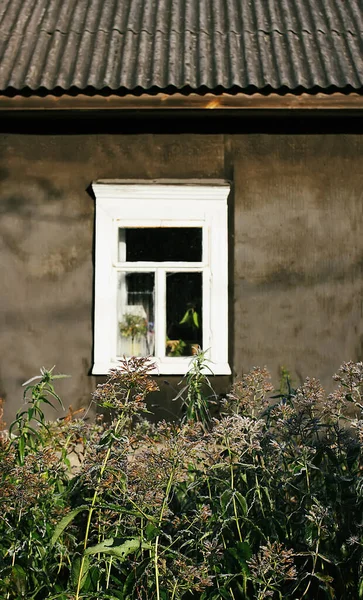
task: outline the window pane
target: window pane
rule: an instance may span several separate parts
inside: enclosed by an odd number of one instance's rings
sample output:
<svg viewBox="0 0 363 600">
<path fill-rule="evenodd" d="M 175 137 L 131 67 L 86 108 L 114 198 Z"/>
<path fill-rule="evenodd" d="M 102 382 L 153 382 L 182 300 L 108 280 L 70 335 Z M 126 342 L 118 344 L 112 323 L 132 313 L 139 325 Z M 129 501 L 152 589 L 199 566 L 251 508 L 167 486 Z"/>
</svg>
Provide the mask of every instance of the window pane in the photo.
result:
<svg viewBox="0 0 363 600">
<path fill-rule="evenodd" d="M 180 273 L 167 273 L 166 289 L 167 311 L 167 329 L 166 352 L 166 356 L 190 356 L 197 353 L 198 347 L 202 346 L 203 333 L 202 328 L 202 273 L 198 272 Z"/>
<path fill-rule="evenodd" d="M 118 272 L 118 298 L 117 303 L 118 333 L 118 343 L 117 348 L 118 356 L 145 356 L 154 355 L 154 273 L 134 273 Z"/>
<path fill-rule="evenodd" d="M 160 262 L 171 261 L 198 262 L 202 261 L 202 228 L 171 227 L 171 228 L 156 227 L 154 228 L 129 228 L 119 229 L 119 262 L 152 261 Z"/>
</svg>

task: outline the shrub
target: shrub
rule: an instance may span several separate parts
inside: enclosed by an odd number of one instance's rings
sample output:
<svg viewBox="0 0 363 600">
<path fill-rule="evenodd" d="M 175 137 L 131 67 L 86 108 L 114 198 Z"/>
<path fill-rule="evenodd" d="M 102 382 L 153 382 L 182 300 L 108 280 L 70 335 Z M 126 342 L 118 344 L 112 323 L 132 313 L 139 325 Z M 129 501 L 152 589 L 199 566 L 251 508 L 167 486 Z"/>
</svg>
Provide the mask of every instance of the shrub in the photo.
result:
<svg viewBox="0 0 363 600">
<path fill-rule="evenodd" d="M 42 371 L 40 381 L 28 385 L 29 408 L 21 411 L 12 427 L 10 442 L 1 437 L 0 597 L 8 599 L 88 599 L 197 600 L 285 598 L 354 599 L 363 597 L 362 556 L 362 522 L 363 364 L 345 363 L 334 377 L 337 385 L 333 394 L 327 396 L 316 379 L 308 379 L 296 392 L 285 385 L 284 392 L 272 398 L 267 370 L 254 369 L 235 384 L 220 407 L 219 417 L 212 419 L 207 405 L 211 389 L 203 356 L 198 355 L 181 389 L 186 412 L 181 422 L 152 425 L 142 419 L 148 394 L 158 389 L 150 374 L 150 359 L 126 358 L 93 395 L 96 403 L 111 412 L 111 422 L 90 424 L 69 418 L 46 424 L 41 403 L 59 400 L 53 388 L 53 371 Z M 77 466 L 72 468 L 70 459 L 77 453 Z"/>
</svg>

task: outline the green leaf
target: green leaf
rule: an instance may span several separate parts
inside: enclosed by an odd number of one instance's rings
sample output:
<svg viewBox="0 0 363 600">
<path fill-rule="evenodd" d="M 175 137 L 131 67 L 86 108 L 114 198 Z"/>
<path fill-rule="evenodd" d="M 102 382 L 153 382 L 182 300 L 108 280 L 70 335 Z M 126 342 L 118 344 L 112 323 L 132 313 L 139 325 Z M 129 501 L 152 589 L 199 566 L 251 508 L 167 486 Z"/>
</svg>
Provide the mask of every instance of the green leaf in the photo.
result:
<svg viewBox="0 0 363 600">
<path fill-rule="evenodd" d="M 338 468 L 340 466 L 339 461 L 336 455 L 331 448 L 327 447 L 325 447 L 325 451 L 327 456 L 333 464 L 334 466 Z"/>
<path fill-rule="evenodd" d="M 50 542 L 50 546 L 52 547 L 63 532 L 68 525 L 68 524 L 72 522 L 75 517 L 81 512 L 88 509 L 88 505 L 83 505 L 71 511 L 57 524 Z"/>
<path fill-rule="evenodd" d="M 18 451 L 20 462 L 23 463 L 24 458 L 25 442 L 23 437 L 20 437 L 18 440 Z"/>
<path fill-rule="evenodd" d="M 136 582 L 141 580 L 147 569 L 150 563 L 151 559 L 152 558 L 148 557 L 143 560 L 132 569 L 129 572 L 126 578 L 126 580 L 123 586 L 123 598 L 130 598 L 134 588 Z M 110 574 L 113 581 L 114 581 L 114 575 Z"/>
<path fill-rule="evenodd" d="M 315 572 L 314 575 L 317 579 L 324 582 L 330 583 L 334 580 L 333 579 L 330 575 L 317 572 Z"/>
<path fill-rule="evenodd" d="M 223 512 L 225 512 L 230 504 L 232 499 L 233 492 L 229 489 L 226 489 L 223 493 L 220 498 L 220 503 L 223 510 Z"/>
<path fill-rule="evenodd" d="M 333 578 L 331 576 L 320 573 L 316 572 L 318 573 L 314 573 L 314 577 L 319 580 L 323 584 L 318 587 L 324 589 L 329 595 L 331 599 L 332 600 L 335 598 L 335 594 L 333 586 L 330 584 L 333 582 Z"/>
<path fill-rule="evenodd" d="M 97 582 L 99 582 L 101 578 L 101 572 L 99 568 L 95 566 L 92 566 L 88 568 L 88 572 L 86 574 L 86 578 L 84 583 L 82 582 L 83 591 L 88 592 L 97 590 Z M 87 562 L 88 565 L 88 557 L 84 557 Z"/>
<path fill-rule="evenodd" d="M 261 488 L 265 495 L 269 504 L 270 509 L 272 510 L 274 509 L 274 505 L 271 498 L 268 487 L 264 486 Z"/>
<path fill-rule="evenodd" d="M 240 556 L 245 561 L 249 561 L 252 556 L 252 550 L 248 542 L 236 542 L 235 546 Z"/>
<path fill-rule="evenodd" d="M 231 596 L 232 597 L 229 591 L 224 587 L 220 587 L 218 591 L 220 596 L 225 599 L 227 600 L 231 600 Z"/>
<path fill-rule="evenodd" d="M 181 320 L 180 319 L 179 324 L 184 324 L 189 323 L 190 319 L 190 310 L 192 309 L 188 309 Z"/>
<path fill-rule="evenodd" d="M 151 545 L 141 541 L 139 537 L 125 540 L 122 544 L 117 544 L 117 539 L 111 538 L 107 539 L 100 543 L 86 549 L 85 554 L 90 555 L 101 553 L 117 557 L 121 560 L 123 560 L 130 554 L 140 549 L 150 549 L 153 547 Z"/>
<path fill-rule="evenodd" d="M 27 578 L 25 570 L 19 565 L 15 564 L 12 568 L 12 578 L 14 579 L 17 590 L 20 596 L 21 597 L 25 597 L 26 590 L 27 584 Z"/>
<path fill-rule="evenodd" d="M 240 492 L 236 491 L 235 492 L 235 496 L 242 509 L 244 515 L 246 515 L 248 511 L 248 508 L 246 499 Z"/>
<path fill-rule="evenodd" d="M 111 509 L 116 512 L 121 513 L 133 515 L 141 515 L 148 519 L 148 520 L 152 522 L 156 522 L 156 517 L 147 514 L 138 509 L 128 509 L 113 503 L 98 503 L 95 507 L 100 508 Z"/>
<path fill-rule="evenodd" d="M 56 399 L 59 404 L 64 411 L 65 409 L 63 403 L 60 397 L 52 390 L 48 389 L 47 392 L 47 393 L 55 399 Z M 53 405 L 51 402 L 50 404 L 53 406 Z"/>
<path fill-rule="evenodd" d="M 149 522 L 145 528 L 144 533 L 147 540 L 150 541 L 160 534 L 160 529 L 153 524 L 154 523 Z"/>
<path fill-rule="evenodd" d="M 226 552 L 231 555 L 238 565 L 242 574 L 248 575 L 249 571 L 248 567 L 247 562 L 252 556 L 252 551 L 250 545 L 246 542 L 237 542 L 234 547 L 228 548 Z"/>
<path fill-rule="evenodd" d="M 81 576 L 80 590 L 84 585 L 87 578 L 89 567 L 89 560 L 87 556 L 84 557 L 83 561 L 82 574 L 81 569 L 82 561 L 81 557 L 77 556 L 73 561 L 71 569 L 71 578 L 73 586 L 77 588 L 79 579 Z"/>
<path fill-rule="evenodd" d="M 247 475 L 244 471 L 240 476 L 243 482 L 246 484 L 248 483 L 247 479 Z"/>
</svg>

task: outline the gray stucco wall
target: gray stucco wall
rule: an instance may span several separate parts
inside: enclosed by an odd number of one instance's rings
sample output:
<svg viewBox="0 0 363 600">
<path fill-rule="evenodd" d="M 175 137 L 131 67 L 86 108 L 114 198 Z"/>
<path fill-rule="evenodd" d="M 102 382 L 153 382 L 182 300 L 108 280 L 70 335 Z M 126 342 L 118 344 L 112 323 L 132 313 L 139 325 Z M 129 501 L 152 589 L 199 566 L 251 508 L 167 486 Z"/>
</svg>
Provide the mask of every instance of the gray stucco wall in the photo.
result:
<svg viewBox="0 0 363 600">
<path fill-rule="evenodd" d="M 89 374 L 92 366 L 94 201 L 86 189 L 96 179 L 221 178 L 232 179 L 230 248 L 231 361 L 234 373 L 238 375 L 255 365 L 268 366 L 277 385 L 281 366 L 286 366 L 297 384 L 307 375 L 320 377 L 326 386 L 342 361 L 363 359 L 362 276 L 363 254 L 362 220 L 363 135 L 348 133 L 122 133 L 20 133 L 8 127 L 0 138 L 0 231 L 1 259 L 0 394 L 6 401 L 5 419 L 9 422 L 21 402 L 21 383 L 36 373 L 42 365 L 70 374 L 72 378 L 61 383 L 59 389 L 66 404 L 76 408 L 88 404 L 97 379 Z M 173 411 L 171 387 L 163 385 L 164 394 L 155 400 Z M 228 378 L 219 378 L 218 387 L 221 392 L 228 387 Z M 174 385 L 178 379 L 169 378 Z"/>
</svg>

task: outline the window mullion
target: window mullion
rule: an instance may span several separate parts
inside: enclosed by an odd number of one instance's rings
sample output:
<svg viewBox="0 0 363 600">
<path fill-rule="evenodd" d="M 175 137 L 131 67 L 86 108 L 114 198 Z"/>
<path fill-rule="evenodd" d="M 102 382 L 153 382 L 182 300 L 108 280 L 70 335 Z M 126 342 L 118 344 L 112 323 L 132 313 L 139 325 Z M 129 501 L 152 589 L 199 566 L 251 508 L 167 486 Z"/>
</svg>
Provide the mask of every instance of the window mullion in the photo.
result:
<svg viewBox="0 0 363 600">
<path fill-rule="evenodd" d="M 158 268 L 155 274 L 156 278 L 155 319 L 155 356 L 162 358 L 165 356 L 166 325 L 166 269 Z"/>
</svg>

